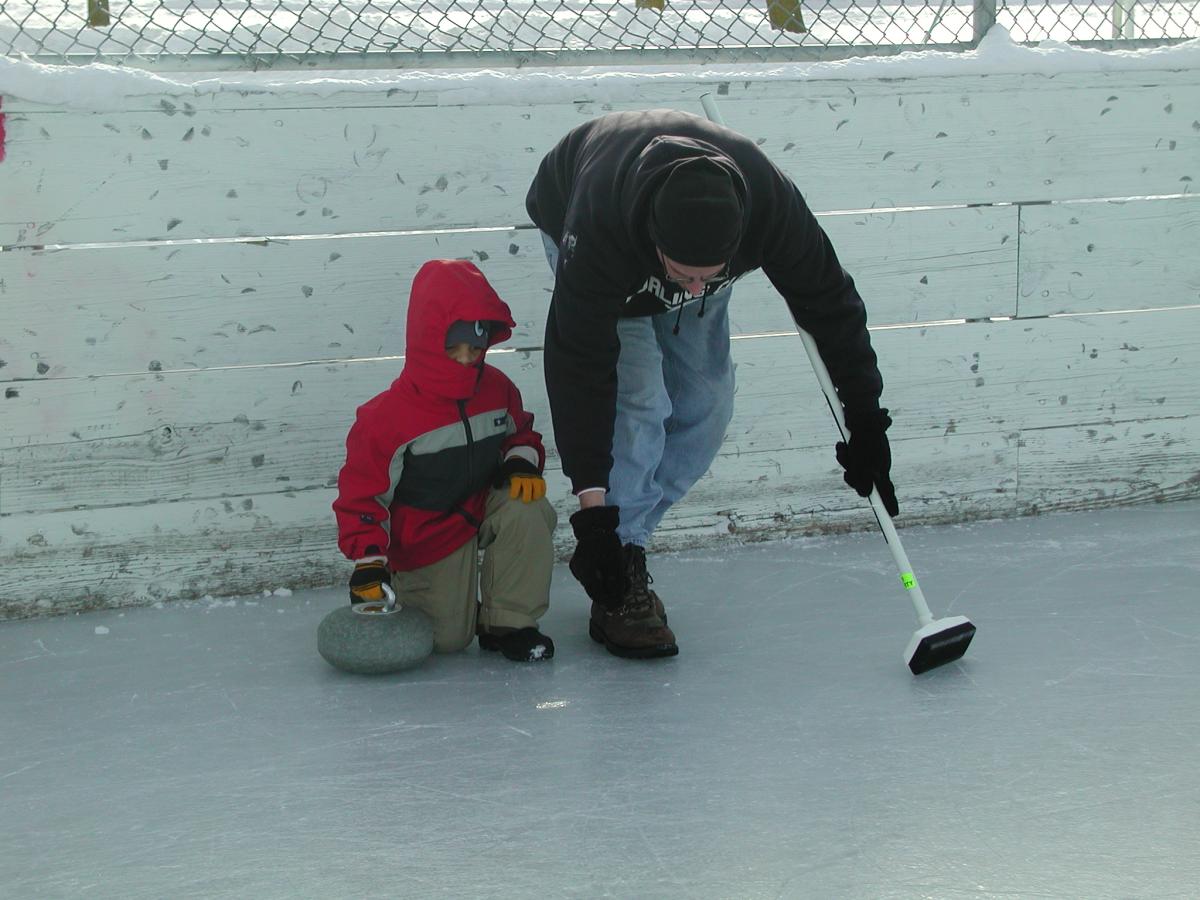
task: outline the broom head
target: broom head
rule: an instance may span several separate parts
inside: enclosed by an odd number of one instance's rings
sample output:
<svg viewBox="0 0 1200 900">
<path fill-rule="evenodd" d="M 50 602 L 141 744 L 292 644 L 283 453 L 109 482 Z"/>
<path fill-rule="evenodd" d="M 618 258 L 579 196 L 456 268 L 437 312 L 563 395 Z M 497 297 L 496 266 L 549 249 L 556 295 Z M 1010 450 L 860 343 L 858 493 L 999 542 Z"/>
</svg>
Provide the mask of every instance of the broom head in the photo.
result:
<svg viewBox="0 0 1200 900">
<path fill-rule="evenodd" d="M 935 620 L 917 630 L 906 648 L 904 659 L 913 674 L 917 675 L 934 668 L 959 659 L 964 655 L 977 629 L 965 616 L 955 616 Z"/>
</svg>

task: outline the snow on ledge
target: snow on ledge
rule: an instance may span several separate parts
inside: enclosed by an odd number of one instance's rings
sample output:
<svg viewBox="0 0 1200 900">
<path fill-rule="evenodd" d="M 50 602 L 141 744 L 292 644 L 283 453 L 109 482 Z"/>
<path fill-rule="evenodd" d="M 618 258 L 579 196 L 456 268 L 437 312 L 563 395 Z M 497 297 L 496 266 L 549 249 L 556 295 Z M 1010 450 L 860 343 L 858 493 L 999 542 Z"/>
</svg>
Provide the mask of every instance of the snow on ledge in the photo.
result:
<svg viewBox="0 0 1200 900">
<path fill-rule="evenodd" d="M 163 76 L 139 69 L 97 64 L 66 67 L 0 56 L 0 93 L 30 102 L 90 110 L 112 105 L 128 97 L 149 95 L 200 96 L 229 92 L 288 93 L 325 97 L 347 92 L 401 91 L 408 93 L 436 93 L 440 104 L 531 104 L 576 100 L 584 87 L 589 99 L 600 100 L 646 84 L 680 82 L 692 84 L 747 80 L 854 80 L 952 76 L 1200 69 L 1200 38 L 1166 48 L 1103 51 L 1047 41 L 1034 48 L 1020 45 L 1001 26 L 993 26 L 975 51 L 914 51 L 888 57 L 862 57 L 832 61 L 758 64 L 494 69 L 417 71 L 413 70 L 330 71 L 314 77 L 311 73 L 230 73 Z"/>
</svg>

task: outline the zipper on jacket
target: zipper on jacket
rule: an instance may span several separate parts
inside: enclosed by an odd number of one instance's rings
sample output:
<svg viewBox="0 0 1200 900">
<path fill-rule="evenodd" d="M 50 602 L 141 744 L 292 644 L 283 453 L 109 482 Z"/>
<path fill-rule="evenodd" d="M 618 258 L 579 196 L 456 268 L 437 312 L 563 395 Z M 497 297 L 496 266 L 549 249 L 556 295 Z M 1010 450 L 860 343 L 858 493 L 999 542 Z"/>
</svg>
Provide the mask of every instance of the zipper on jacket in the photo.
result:
<svg viewBox="0 0 1200 900">
<path fill-rule="evenodd" d="M 461 399 L 456 401 L 459 409 L 460 415 L 465 430 L 467 453 L 468 453 L 467 466 L 468 473 L 473 471 L 473 435 L 466 409 L 467 400 Z"/>
<path fill-rule="evenodd" d="M 467 400 L 460 399 L 456 401 L 464 427 L 468 457 L 467 462 L 467 474 L 473 473 L 473 434 L 466 410 Z M 455 512 L 461 515 L 471 526 L 477 530 L 481 527 L 481 523 L 464 508 L 463 501 L 458 501 L 450 512 Z"/>
</svg>

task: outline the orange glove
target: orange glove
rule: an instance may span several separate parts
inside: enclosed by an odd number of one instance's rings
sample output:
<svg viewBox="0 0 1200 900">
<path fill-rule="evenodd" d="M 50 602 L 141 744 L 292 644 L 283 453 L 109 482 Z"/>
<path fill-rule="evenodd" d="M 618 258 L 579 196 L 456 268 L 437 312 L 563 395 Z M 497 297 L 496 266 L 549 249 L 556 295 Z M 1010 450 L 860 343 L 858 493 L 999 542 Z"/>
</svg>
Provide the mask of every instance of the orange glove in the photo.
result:
<svg viewBox="0 0 1200 900">
<path fill-rule="evenodd" d="M 349 583 L 350 596 L 352 605 L 364 602 L 385 600 L 383 584 L 390 584 L 390 574 L 385 561 L 377 558 L 357 561 Z"/>
<path fill-rule="evenodd" d="M 495 484 L 496 488 L 502 488 L 505 483 L 509 483 L 509 496 L 514 499 L 519 499 L 525 504 L 544 498 L 546 491 L 545 481 L 536 467 L 523 458 L 514 456 L 505 461 L 500 468 Z"/>
</svg>

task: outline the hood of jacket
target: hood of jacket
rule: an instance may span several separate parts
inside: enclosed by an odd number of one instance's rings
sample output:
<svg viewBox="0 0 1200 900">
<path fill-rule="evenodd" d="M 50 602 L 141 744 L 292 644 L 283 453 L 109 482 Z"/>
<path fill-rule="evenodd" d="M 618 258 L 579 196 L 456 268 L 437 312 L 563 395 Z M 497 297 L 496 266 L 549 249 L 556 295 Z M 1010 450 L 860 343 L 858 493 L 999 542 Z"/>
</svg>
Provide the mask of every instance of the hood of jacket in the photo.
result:
<svg viewBox="0 0 1200 900">
<path fill-rule="evenodd" d="M 423 392 L 454 400 L 466 399 L 474 394 L 486 356 L 486 349 L 475 365 L 465 366 L 446 355 L 445 342 L 447 332 L 454 322 L 484 320 L 492 323 L 489 335 L 489 347 L 510 338 L 514 324 L 509 307 L 500 298 L 479 269 L 472 262 L 461 260 L 431 260 L 422 265 L 413 280 L 408 307 L 405 363 L 400 378 Z"/>
<path fill-rule="evenodd" d="M 649 256 L 658 262 L 648 229 L 651 212 L 650 204 L 655 193 L 675 167 L 700 157 L 707 158 L 728 171 L 742 204 L 742 234 L 744 235 L 751 216 L 749 191 L 745 177 L 732 158 L 712 144 L 697 138 L 674 135 L 661 135 L 651 140 L 642 150 L 633 166 L 627 172 L 621 191 L 622 217 L 633 247 L 648 248 Z"/>
</svg>

